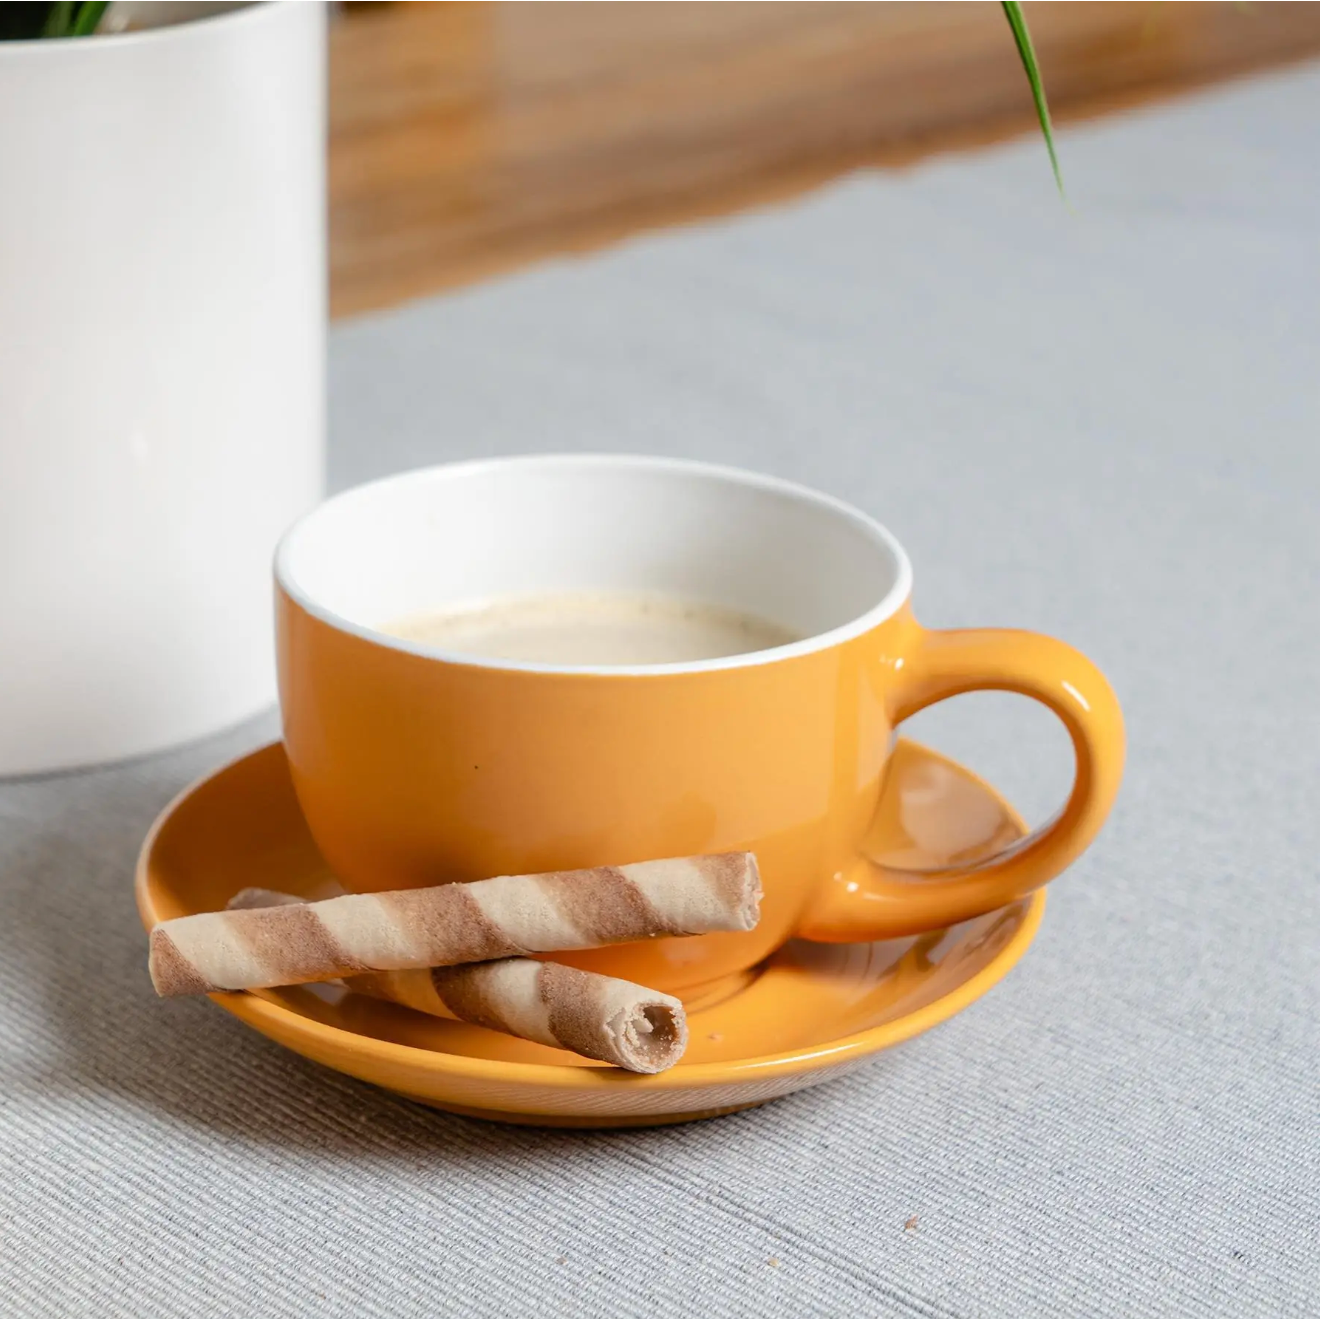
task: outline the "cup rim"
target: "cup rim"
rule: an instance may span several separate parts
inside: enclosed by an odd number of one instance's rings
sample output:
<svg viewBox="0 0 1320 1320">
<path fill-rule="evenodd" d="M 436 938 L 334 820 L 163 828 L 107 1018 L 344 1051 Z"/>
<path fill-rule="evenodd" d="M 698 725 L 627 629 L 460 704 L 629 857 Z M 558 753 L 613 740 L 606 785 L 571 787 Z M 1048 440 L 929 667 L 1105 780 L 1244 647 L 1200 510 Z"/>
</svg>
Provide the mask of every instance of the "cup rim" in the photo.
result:
<svg viewBox="0 0 1320 1320">
<path fill-rule="evenodd" d="M 688 459 L 634 454 L 586 453 L 517 454 L 418 467 L 359 484 L 337 494 L 302 515 L 282 534 L 274 555 L 274 578 L 280 590 L 299 608 L 326 625 L 367 642 L 424 659 L 476 669 L 533 674 L 602 678 L 659 677 L 735 670 L 791 660 L 836 647 L 874 629 L 896 613 L 912 593 L 912 567 L 904 547 L 886 527 L 849 503 L 803 484 L 733 466 Z M 850 523 L 891 555 L 897 569 L 890 589 L 876 604 L 842 625 L 781 646 L 729 656 L 695 661 L 629 665 L 597 665 L 536 662 L 478 656 L 397 637 L 355 622 L 314 600 L 294 581 L 290 566 L 293 545 L 310 523 L 340 501 L 445 474 L 460 477 L 477 472 L 511 468 L 629 468 L 716 478 L 802 501 Z"/>
</svg>

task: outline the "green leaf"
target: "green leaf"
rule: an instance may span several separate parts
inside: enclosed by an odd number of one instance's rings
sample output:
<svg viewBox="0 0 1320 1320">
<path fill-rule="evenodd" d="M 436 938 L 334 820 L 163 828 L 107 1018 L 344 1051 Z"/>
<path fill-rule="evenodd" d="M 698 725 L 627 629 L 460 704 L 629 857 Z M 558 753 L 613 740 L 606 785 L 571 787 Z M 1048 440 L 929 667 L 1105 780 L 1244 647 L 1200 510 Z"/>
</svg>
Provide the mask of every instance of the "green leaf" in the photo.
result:
<svg viewBox="0 0 1320 1320">
<path fill-rule="evenodd" d="M 98 25 L 108 5 L 109 0 L 91 0 L 91 2 L 77 4 L 77 12 L 70 31 L 71 36 L 78 37 L 92 34 Z"/>
<path fill-rule="evenodd" d="M 72 20 L 74 7 L 73 0 L 59 0 L 51 5 L 42 32 L 42 37 L 53 38 L 65 36 L 69 32 Z"/>
<path fill-rule="evenodd" d="M 1018 52 L 1031 89 L 1033 99 L 1048 152 L 1054 176 L 1060 195 L 1065 194 L 1054 142 L 1050 114 L 1033 45 L 1020 4 L 1010 0 L 1001 0 L 1002 7 L 1014 37 Z"/>
<path fill-rule="evenodd" d="M 86 36 L 94 33 L 108 8 L 108 0 L 80 3 L 76 0 L 48 0 L 36 4 L 28 0 L 10 0 L 0 4 L 0 42 L 11 40 L 55 39 Z"/>
</svg>

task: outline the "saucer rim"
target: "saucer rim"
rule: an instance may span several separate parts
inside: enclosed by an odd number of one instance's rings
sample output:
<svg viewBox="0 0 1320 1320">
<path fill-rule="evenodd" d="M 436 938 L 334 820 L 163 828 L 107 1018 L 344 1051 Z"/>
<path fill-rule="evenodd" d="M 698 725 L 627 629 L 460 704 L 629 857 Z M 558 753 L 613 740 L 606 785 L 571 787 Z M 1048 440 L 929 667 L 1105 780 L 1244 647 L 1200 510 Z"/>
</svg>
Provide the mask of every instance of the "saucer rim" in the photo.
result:
<svg viewBox="0 0 1320 1320">
<path fill-rule="evenodd" d="M 207 997 L 253 1029 L 292 1048 L 310 1048 L 355 1054 L 393 1067 L 482 1082 L 541 1087 L 552 1091 L 671 1090 L 712 1087 L 762 1078 L 787 1077 L 863 1057 L 901 1043 L 953 1017 L 988 992 L 1016 966 L 1034 940 L 1043 918 L 1047 886 L 1024 897 L 1029 906 L 1012 937 L 979 972 L 938 998 L 908 1014 L 827 1043 L 767 1055 L 697 1064 L 680 1063 L 660 1074 L 640 1075 L 609 1067 L 519 1062 L 482 1058 L 379 1039 L 319 1021 L 269 999 L 264 991 L 214 993 Z M 158 836 L 180 807 L 210 782 L 246 762 L 268 754 L 282 742 L 278 738 L 238 756 L 198 777 L 173 797 L 155 818 L 140 848 L 135 868 L 135 900 L 144 928 L 150 930 L 157 920 L 147 877 Z M 1027 824 L 1010 803 L 983 778 L 953 758 L 910 738 L 896 739 L 974 782 L 1000 805 L 1023 838 L 1030 832 Z"/>
</svg>

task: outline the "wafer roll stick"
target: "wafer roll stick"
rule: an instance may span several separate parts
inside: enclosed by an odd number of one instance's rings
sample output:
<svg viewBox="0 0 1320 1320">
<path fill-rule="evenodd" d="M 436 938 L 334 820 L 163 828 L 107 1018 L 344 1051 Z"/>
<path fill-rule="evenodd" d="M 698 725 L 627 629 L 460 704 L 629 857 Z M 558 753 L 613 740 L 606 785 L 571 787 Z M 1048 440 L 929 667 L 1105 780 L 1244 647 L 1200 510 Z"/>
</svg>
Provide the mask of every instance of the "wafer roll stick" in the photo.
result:
<svg viewBox="0 0 1320 1320">
<path fill-rule="evenodd" d="M 171 995 L 258 988 L 335 979 L 365 972 L 440 967 L 534 953 L 591 948 L 652 937 L 750 930 L 758 921 L 761 890 L 755 859 L 750 853 L 730 853 L 513 877 L 393 892 L 343 896 L 314 903 L 186 916 L 159 924 L 151 931 L 149 967 L 158 994 Z"/>
<path fill-rule="evenodd" d="M 681 1058 L 687 1043 L 687 1024 L 680 1000 L 619 979 L 529 958 L 509 958 L 496 961 L 443 968 L 372 973 L 346 978 L 345 984 L 355 992 L 397 1003 L 431 1015 L 468 1022 L 539 1043 L 562 1048 L 636 1072 L 653 1074 L 671 1067 Z M 229 902 L 229 911 L 303 903 L 292 895 L 264 889 L 244 889 Z"/>
</svg>

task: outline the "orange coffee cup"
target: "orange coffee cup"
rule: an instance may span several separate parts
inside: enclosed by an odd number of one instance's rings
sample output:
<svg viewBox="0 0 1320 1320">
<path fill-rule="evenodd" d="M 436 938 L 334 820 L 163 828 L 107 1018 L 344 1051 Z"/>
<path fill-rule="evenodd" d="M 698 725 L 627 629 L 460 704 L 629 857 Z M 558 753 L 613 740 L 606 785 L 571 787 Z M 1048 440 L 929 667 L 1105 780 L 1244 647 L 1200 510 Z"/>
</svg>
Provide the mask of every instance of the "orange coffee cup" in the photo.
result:
<svg viewBox="0 0 1320 1320">
<path fill-rule="evenodd" d="M 346 888 L 368 891 L 727 850 L 755 851 L 766 891 L 756 931 L 634 944 L 574 955 L 568 960 L 666 990 L 687 992 L 752 966 L 793 935 L 832 941 L 876 940 L 945 926 L 1005 905 L 1052 880 L 1090 844 L 1115 800 L 1125 751 L 1121 710 L 1104 676 L 1077 650 L 1043 635 L 1007 630 L 926 631 L 912 617 L 910 561 L 880 524 L 838 500 L 787 482 L 732 469 L 660 458 L 552 455 L 460 463 L 406 473 L 345 492 L 304 517 L 283 539 L 276 558 L 279 683 L 285 743 L 298 797 L 318 846 Z M 1046 704 L 1066 725 L 1076 752 L 1076 778 L 1062 813 L 1027 841 L 966 870 L 918 874 L 876 864 L 864 854 L 896 725 L 922 707 L 979 688 L 1018 692 Z M 382 625 L 422 611 L 518 594 L 619 591 L 666 592 L 777 621 L 805 639 L 764 651 L 681 664 L 596 667 L 479 659 L 381 633 Z"/>
</svg>

